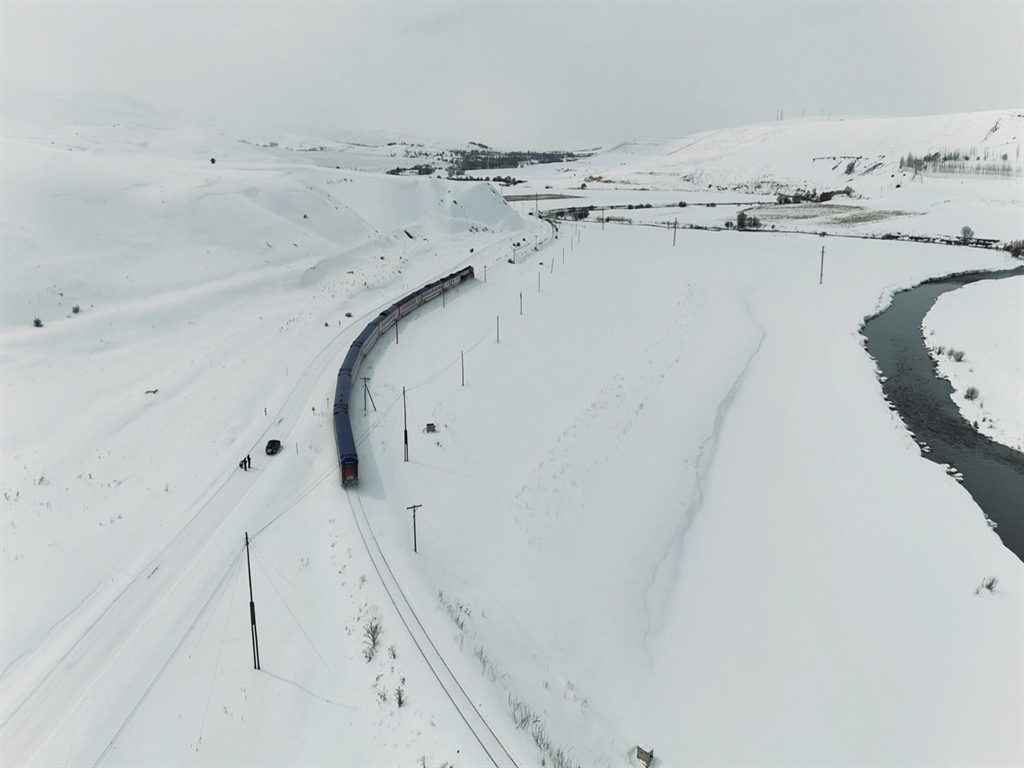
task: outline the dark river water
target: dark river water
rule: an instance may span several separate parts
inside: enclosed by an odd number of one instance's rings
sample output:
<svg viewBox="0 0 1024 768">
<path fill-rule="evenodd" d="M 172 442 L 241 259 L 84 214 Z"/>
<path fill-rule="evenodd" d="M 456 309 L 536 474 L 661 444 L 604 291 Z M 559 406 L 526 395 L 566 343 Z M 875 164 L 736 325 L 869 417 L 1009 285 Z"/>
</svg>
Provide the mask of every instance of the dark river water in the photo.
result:
<svg viewBox="0 0 1024 768">
<path fill-rule="evenodd" d="M 1024 561 L 1024 454 L 993 441 L 975 431 L 959 412 L 950 396 L 953 391 L 949 382 L 937 375 L 936 368 L 926 347 L 921 326 L 924 317 L 940 295 L 973 282 L 1024 275 L 1023 267 L 1012 270 L 969 274 L 927 282 L 896 295 L 890 307 L 880 315 L 868 321 L 862 330 L 867 339 L 867 351 L 877 362 L 884 376 L 883 391 L 916 439 L 931 448 L 921 456 L 937 463 L 951 465 L 962 474 L 964 486 L 988 517 L 997 524 L 996 530 L 1006 547 Z"/>
</svg>

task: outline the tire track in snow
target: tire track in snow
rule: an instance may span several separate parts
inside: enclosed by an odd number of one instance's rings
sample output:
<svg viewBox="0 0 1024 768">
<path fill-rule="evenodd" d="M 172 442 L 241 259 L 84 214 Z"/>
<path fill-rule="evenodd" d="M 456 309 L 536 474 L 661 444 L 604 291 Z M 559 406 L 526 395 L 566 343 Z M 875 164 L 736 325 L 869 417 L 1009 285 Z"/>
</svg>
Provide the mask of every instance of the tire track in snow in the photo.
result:
<svg viewBox="0 0 1024 768">
<path fill-rule="evenodd" d="M 757 321 L 751 310 L 748 297 L 745 303 L 747 313 L 760 332 L 758 339 L 739 374 L 717 407 L 711 433 L 701 444 L 695 464 L 695 485 L 689 501 L 674 534 L 666 546 L 662 556 L 652 571 L 650 583 L 645 591 L 645 607 L 647 623 L 644 636 L 645 647 L 649 654 L 651 636 L 664 626 L 663 618 L 655 627 L 654 616 L 664 617 L 677 583 L 685 535 L 705 502 L 705 483 L 711 471 L 725 420 L 741 388 L 752 363 L 760 350 L 766 334 L 764 327 Z"/>
</svg>

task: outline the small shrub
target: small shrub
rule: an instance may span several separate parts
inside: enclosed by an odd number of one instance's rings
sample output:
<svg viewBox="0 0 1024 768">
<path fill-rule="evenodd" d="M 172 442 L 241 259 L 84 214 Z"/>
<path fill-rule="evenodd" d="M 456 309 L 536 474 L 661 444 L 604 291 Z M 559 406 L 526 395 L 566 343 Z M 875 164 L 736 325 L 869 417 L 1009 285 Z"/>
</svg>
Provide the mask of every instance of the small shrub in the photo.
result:
<svg viewBox="0 0 1024 768">
<path fill-rule="evenodd" d="M 379 639 L 381 631 L 380 619 L 375 616 L 368 619 L 364 626 L 364 646 L 363 655 L 367 662 L 371 661 L 374 657 L 379 647 Z"/>
<path fill-rule="evenodd" d="M 847 165 L 845 171 L 845 175 L 851 175 L 854 173 L 857 160 L 851 160 Z"/>
<path fill-rule="evenodd" d="M 79 314 L 80 312 L 80 306 L 78 305 L 74 305 L 72 309 L 73 314 Z"/>
<path fill-rule="evenodd" d="M 732 220 L 727 220 L 725 223 L 725 228 L 730 229 L 734 228 L 734 224 Z"/>
<path fill-rule="evenodd" d="M 404 693 L 404 687 L 401 685 L 395 689 L 395 700 L 398 707 L 401 708 L 403 705 L 405 700 Z"/>
<path fill-rule="evenodd" d="M 43 327 L 43 323 L 40 318 L 36 317 L 35 319 L 34 317 L 33 323 L 34 327 L 39 328 Z"/>
<path fill-rule="evenodd" d="M 959 362 L 963 361 L 965 355 L 965 351 L 958 350 L 952 353 L 952 358 L 955 362 Z"/>
<path fill-rule="evenodd" d="M 944 354 L 946 351 L 946 349 L 944 345 L 939 345 L 936 349 L 936 354 L 940 356 Z"/>
<path fill-rule="evenodd" d="M 509 713 L 513 721 L 517 727 L 524 730 L 530 727 L 533 723 L 537 721 L 537 717 L 527 703 L 516 697 L 510 694 L 508 698 L 509 709 Z"/>
<path fill-rule="evenodd" d="M 967 389 L 964 394 L 965 399 L 969 401 L 974 401 L 979 396 L 979 392 L 977 388 L 972 386 Z"/>
<path fill-rule="evenodd" d="M 973 230 L 970 226 L 964 225 L 961 230 L 961 240 L 966 243 L 973 239 L 975 234 Z"/>
<path fill-rule="evenodd" d="M 1003 248 L 1015 258 L 1024 258 L 1024 240 L 1009 241 Z"/>
<path fill-rule="evenodd" d="M 397 652 L 395 644 L 391 644 L 388 649 L 388 653 L 389 657 L 393 660 L 397 658 Z"/>
<path fill-rule="evenodd" d="M 982 594 L 982 590 L 986 590 L 990 593 L 993 593 L 998 583 L 998 578 L 994 577 L 986 577 L 976 589 L 974 594 Z"/>
</svg>

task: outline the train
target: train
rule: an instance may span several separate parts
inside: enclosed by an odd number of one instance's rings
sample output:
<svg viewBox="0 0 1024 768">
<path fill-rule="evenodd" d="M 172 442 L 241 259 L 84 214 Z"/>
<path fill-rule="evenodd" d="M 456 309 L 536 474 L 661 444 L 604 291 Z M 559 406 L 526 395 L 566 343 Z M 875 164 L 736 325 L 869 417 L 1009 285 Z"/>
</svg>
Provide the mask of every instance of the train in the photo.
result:
<svg viewBox="0 0 1024 768">
<path fill-rule="evenodd" d="M 407 316 L 419 306 L 438 297 L 455 286 L 474 278 L 473 266 L 468 266 L 445 277 L 422 287 L 400 299 L 369 322 L 350 347 L 338 374 L 334 401 L 333 416 L 342 486 L 346 487 L 359 484 L 358 454 L 350 419 L 350 407 L 353 393 L 352 384 L 356 381 L 359 366 L 376 342 L 401 319 Z"/>
</svg>

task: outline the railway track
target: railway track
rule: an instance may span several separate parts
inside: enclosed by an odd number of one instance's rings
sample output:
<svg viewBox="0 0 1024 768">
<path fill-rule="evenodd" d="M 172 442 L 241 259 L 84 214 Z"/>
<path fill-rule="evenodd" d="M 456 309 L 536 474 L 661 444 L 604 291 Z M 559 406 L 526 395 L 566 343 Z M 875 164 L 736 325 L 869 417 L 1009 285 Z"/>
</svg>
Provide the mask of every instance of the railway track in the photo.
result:
<svg viewBox="0 0 1024 768">
<path fill-rule="evenodd" d="M 481 748 L 495 768 L 518 768 L 518 764 L 496 734 L 446 662 L 423 625 L 392 570 L 372 529 L 358 490 L 351 490 L 347 495 L 352 515 L 371 562 L 390 601 L 416 647 L 438 683 Z"/>
<path fill-rule="evenodd" d="M 195 604 L 202 585 L 214 579 L 235 555 L 237 537 L 224 529 L 255 486 L 241 483 L 233 468 L 216 479 L 190 511 L 189 519 L 146 565 L 123 579 L 112 593 L 97 589 L 77 609 L 52 627 L 37 647 L 6 670 L 0 681 L 0 764 L 67 763 L 92 759 L 77 752 L 103 712 L 119 721 L 122 714 L 107 709 L 151 660 L 153 646 L 166 645 L 168 628 Z M 370 530 L 369 552 L 373 545 L 380 558 L 373 561 L 387 587 L 402 620 L 453 704 L 496 766 L 515 766 L 447 667 L 398 586 Z M 311 401 L 321 375 L 346 349 L 343 340 L 353 327 L 378 313 L 385 304 L 352 321 L 318 352 L 303 371 L 272 423 L 280 434 L 290 434 Z M 504 251 L 509 236 L 478 251 L 477 259 L 494 250 Z M 263 432 L 253 444 L 253 451 L 267 434 Z M 475 257 L 461 260 L 460 267 Z"/>
</svg>

